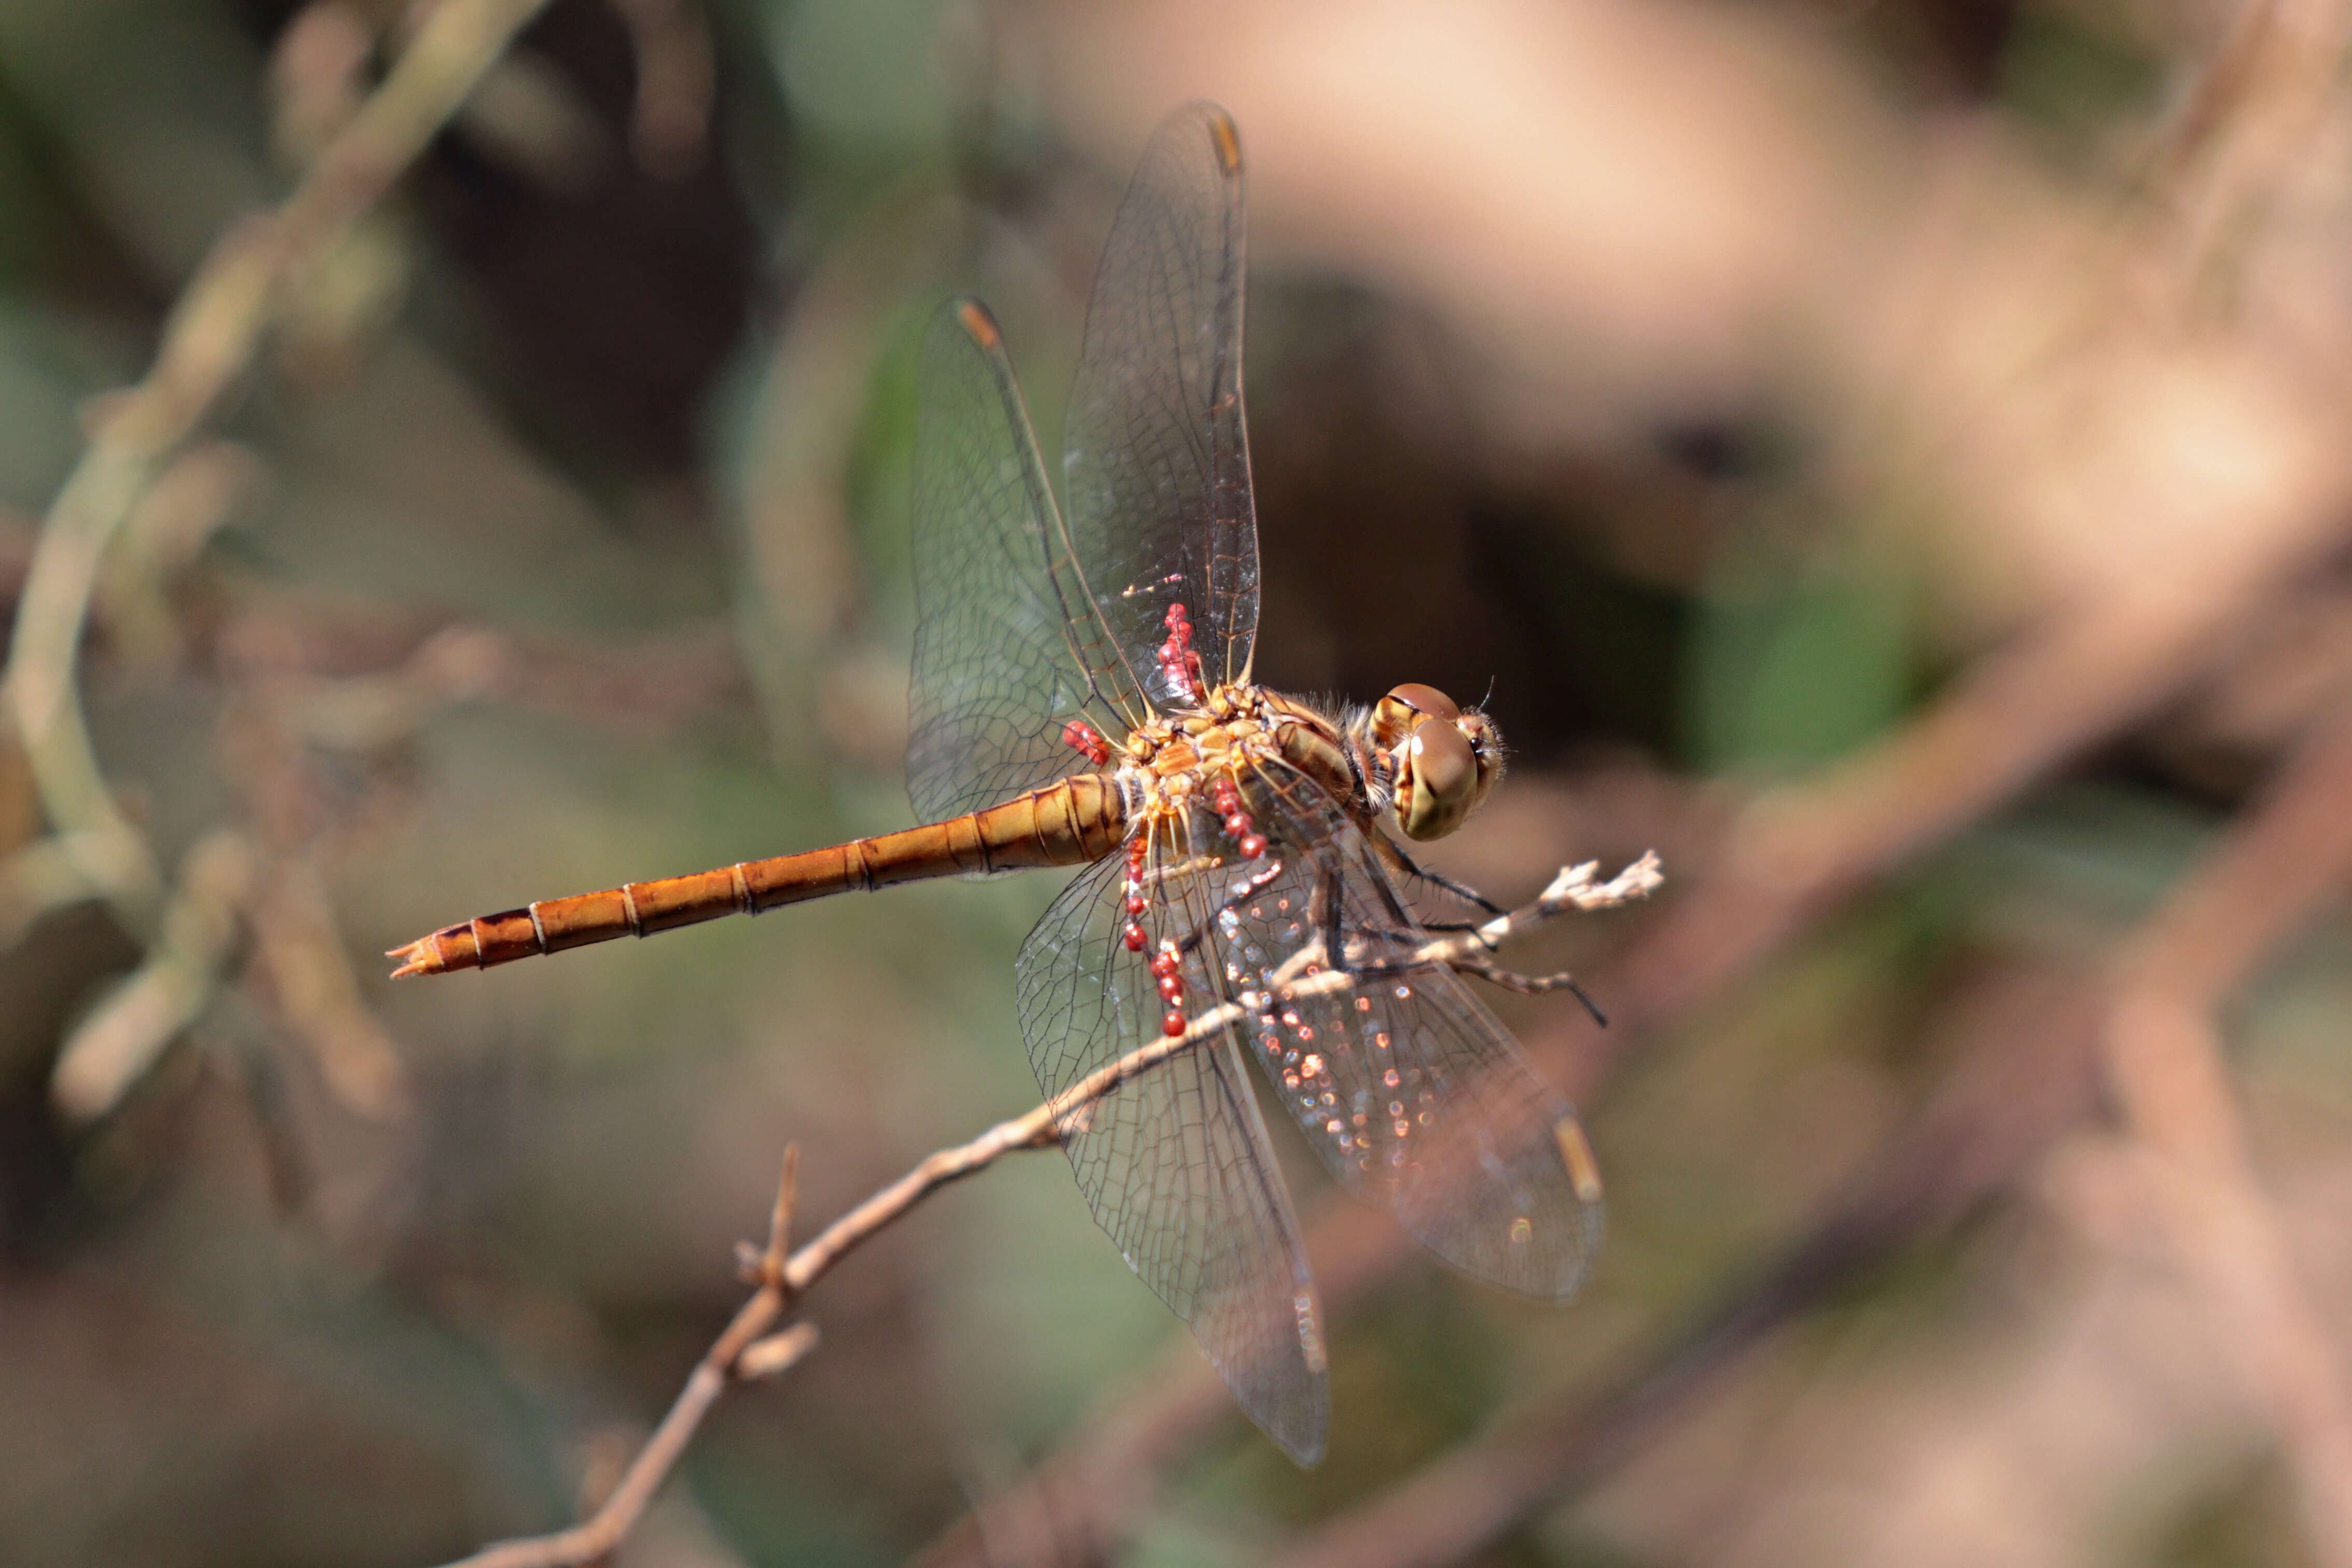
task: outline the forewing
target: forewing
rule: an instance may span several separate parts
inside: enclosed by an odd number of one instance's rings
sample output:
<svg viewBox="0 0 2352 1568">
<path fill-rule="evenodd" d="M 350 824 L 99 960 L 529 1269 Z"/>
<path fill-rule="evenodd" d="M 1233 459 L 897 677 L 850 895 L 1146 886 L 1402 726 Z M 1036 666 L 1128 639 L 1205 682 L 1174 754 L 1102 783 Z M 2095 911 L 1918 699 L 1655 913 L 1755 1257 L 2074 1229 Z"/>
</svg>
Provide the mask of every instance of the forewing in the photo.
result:
<svg viewBox="0 0 2352 1568">
<path fill-rule="evenodd" d="M 1136 1273 L 1184 1321 L 1247 1415 L 1300 1464 L 1312 1464 L 1323 1452 L 1328 1414 L 1319 1314 L 1296 1225 L 1234 1037 L 1229 1030 L 1156 1064 L 1064 1121 L 1063 1143 L 1091 1210 Z M 1087 868 L 1063 892 L 1028 937 L 1018 963 L 1019 1016 L 1040 1085 L 1049 1098 L 1130 1053 L 1160 1041 L 1164 1002 L 1147 966 L 1150 952 L 1129 952 L 1123 943 L 1126 861 L 1116 856 Z M 1189 929 L 1206 911 L 1194 879 L 1181 873 L 1154 879 L 1145 924 L 1156 933 Z M 1196 949 L 1188 981 L 1196 1013 L 1213 1000 Z"/>
<path fill-rule="evenodd" d="M 1263 772 L 1255 796 L 1278 866 L 1248 898 L 1230 902 L 1217 921 L 1227 986 L 1256 1002 L 1244 1027 L 1246 1045 L 1327 1166 L 1356 1194 L 1388 1208 L 1431 1251 L 1470 1276 L 1519 1294 L 1557 1300 L 1577 1290 L 1601 1242 L 1603 1208 L 1591 1155 L 1569 1102 L 1536 1072 L 1507 1031 L 1450 968 L 1412 959 L 1429 936 L 1411 922 L 1357 826 L 1312 782 L 1276 765 Z M 1343 952 L 1355 981 L 1328 994 L 1276 1002 L 1268 996 L 1285 963 L 1315 942 Z"/>
<path fill-rule="evenodd" d="M 1244 239 L 1242 172 L 1237 135 L 1230 117 L 1214 105 L 1194 104 L 1171 116 L 1154 135 L 1115 219 L 1093 288 L 1068 420 L 1064 471 L 1072 547 L 1111 636 L 1155 701 L 1181 699 L 1157 661 L 1170 604 L 1183 603 L 1194 630 L 1193 644 L 1212 681 L 1243 679 L 1250 664 L 1258 609 L 1258 561 L 1242 387 Z"/>
<path fill-rule="evenodd" d="M 941 307 L 924 339 L 912 498 L 912 538 L 918 615 L 911 686 L 908 777 L 913 809 L 927 821 L 955 816 L 1038 787 L 1085 765 L 1061 736 L 1068 721 L 1082 717 L 1113 741 L 1125 734 L 1125 713 L 1141 711 L 1140 696 L 1124 675 L 1062 549 L 1063 536 L 1025 409 L 993 319 L 977 300 L 958 298 Z"/>
</svg>

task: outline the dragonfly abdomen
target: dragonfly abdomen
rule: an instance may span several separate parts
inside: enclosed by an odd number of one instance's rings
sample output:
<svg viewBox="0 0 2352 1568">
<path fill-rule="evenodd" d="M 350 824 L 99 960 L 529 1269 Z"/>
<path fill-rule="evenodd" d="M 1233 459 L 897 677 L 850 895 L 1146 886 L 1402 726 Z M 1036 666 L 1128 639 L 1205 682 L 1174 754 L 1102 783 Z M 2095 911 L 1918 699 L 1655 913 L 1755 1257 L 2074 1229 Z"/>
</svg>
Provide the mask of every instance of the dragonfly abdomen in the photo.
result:
<svg viewBox="0 0 2352 1568">
<path fill-rule="evenodd" d="M 541 902 L 452 925 L 389 952 L 401 962 L 394 976 L 489 966 L 625 936 L 641 936 L 734 914 L 746 914 L 838 893 L 942 877 L 1087 862 L 1109 854 L 1122 840 L 1128 802 L 1114 774 L 1082 774 L 962 816 L 813 850 Z"/>
</svg>

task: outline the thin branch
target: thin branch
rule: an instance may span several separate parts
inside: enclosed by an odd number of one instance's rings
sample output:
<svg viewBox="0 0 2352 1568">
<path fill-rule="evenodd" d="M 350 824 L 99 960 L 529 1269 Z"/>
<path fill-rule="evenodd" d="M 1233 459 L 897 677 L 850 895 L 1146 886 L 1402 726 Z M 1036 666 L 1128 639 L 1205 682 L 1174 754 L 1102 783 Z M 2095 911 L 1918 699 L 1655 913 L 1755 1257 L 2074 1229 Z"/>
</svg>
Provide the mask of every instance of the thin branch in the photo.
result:
<svg viewBox="0 0 2352 1568">
<path fill-rule="evenodd" d="M 139 968 L 119 984 L 65 1039 L 50 1078 L 51 1098 L 58 1111 L 71 1123 L 87 1123 L 110 1111 L 163 1053 L 208 1006 L 240 934 L 239 913 L 248 900 L 255 873 L 253 847 L 242 834 L 217 828 L 187 851 L 174 893 L 158 922 L 158 933 Z"/>
<path fill-rule="evenodd" d="M 796 1191 L 797 1151 L 787 1150 L 768 1243 L 754 1266 L 760 1285 L 698 1363 L 675 1402 L 607 1498 L 587 1521 L 561 1532 L 495 1544 L 459 1561 L 449 1568 L 570 1568 L 591 1563 L 613 1552 L 635 1526 L 689 1445 L 701 1422 L 733 1380 L 780 1373 L 814 1349 L 819 1337 L 814 1326 L 803 1323 L 772 1335 L 770 1331 L 799 1293 L 788 1283 L 791 1271 L 785 1254 Z"/>
<path fill-rule="evenodd" d="M 1024 1115 L 1001 1122 L 965 1143 L 936 1151 L 796 1250 L 786 1253 L 796 1184 L 797 1154 L 788 1152 L 766 1248 L 744 1258 L 745 1271 L 759 1287 L 701 1359 L 671 1407 L 610 1497 L 589 1521 L 563 1531 L 495 1544 L 446 1568 L 580 1568 L 614 1550 L 634 1526 L 730 1382 L 781 1372 L 814 1345 L 814 1331 L 804 1325 L 771 1336 L 774 1322 L 835 1266 L 942 1187 L 985 1169 L 1006 1153 L 1057 1145 L 1062 1126 L 1123 1085 L 1223 1031 L 1249 1010 L 1227 1001 L 1194 1016 L 1183 1034 L 1150 1042 L 1098 1068 Z M 1569 911 L 1610 909 L 1645 897 L 1663 881 L 1658 858 L 1648 852 L 1608 882 L 1596 881 L 1597 862 L 1564 868 L 1535 901 L 1468 931 L 1429 942 L 1417 951 L 1418 962 L 1447 965 L 1488 952 L 1510 936 Z M 1311 959 L 1304 951 L 1277 973 L 1270 993 L 1276 1003 L 1349 989 L 1353 984 L 1344 973 L 1328 968 L 1294 979 Z"/>
<path fill-rule="evenodd" d="M 275 853 L 247 904 L 255 956 L 267 977 L 276 1010 L 289 1034 L 310 1046 L 324 1083 L 339 1103 L 362 1118 L 390 1120 L 411 1108 L 406 1068 L 392 1036 L 365 1000 L 316 857 L 299 849 Z"/>
</svg>

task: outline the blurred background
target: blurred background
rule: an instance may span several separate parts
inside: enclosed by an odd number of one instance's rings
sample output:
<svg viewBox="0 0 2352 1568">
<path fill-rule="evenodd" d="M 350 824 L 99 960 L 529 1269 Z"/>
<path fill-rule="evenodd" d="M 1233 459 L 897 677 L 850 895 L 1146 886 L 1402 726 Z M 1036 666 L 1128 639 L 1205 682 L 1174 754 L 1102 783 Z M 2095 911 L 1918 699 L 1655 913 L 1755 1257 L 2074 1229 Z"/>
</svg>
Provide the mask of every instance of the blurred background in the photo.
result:
<svg viewBox="0 0 2352 1568">
<path fill-rule="evenodd" d="M 800 1368 L 727 1397 L 617 1561 L 627 1564 L 957 1563 L 2352 1565 L 2352 933 L 2336 907 L 2352 862 L 2352 7 L 2343 0 L 1146 0 L 1116 5 L 885 0 L 5 0 L 0 6 L 0 583 L 13 618 L 0 828 L 0 1561 L 28 1564 L 424 1564 L 593 1508 L 742 1296 L 731 1247 L 761 1233 L 784 1145 L 799 1144 L 803 1230 L 1036 1097 L 1013 1020 L 1012 956 L 1059 877 L 917 886 L 478 974 L 389 985 L 380 950 L 467 914 L 900 826 L 910 612 L 905 492 L 920 322 L 950 287 L 992 301 L 1054 451 L 1094 257 L 1150 127 L 1181 100 L 1214 96 L 1239 119 L 1251 175 L 1250 394 L 1266 589 L 1257 668 L 1275 688 L 1368 699 L 1407 679 L 1492 701 L 1515 771 L 1441 865 L 1516 903 L 1567 862 L 1661 851 L 1670 882 L 1648 906 L 1552 923 L 1511 959 L 1575 968 L 1614 1021 L 1601 1032 L 1564 996 L 1494 1002 L 1587 1117 L 1610 1185 L 1611 1239 L 1586 1296 L 1549 1310 L 1455 1280 L 1340 1195 L 1277 1124 L 1335 1327 L 1331 1457 L 1301 1473 L 1249 1427 L 1091 1221 L 1059 1156 L 1025 1154 L 942 1194 L 823 1282 L 804 1305 L 824 1342 Z"/>
</svg>

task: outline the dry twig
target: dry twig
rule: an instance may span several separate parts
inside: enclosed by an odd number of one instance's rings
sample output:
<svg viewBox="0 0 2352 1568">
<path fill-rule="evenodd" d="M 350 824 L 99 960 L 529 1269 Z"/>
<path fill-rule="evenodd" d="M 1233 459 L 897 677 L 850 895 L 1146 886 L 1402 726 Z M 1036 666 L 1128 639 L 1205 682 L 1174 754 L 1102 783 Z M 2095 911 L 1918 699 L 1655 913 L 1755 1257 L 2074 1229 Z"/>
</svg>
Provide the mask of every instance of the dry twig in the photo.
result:
<svg viewBox="0 0 2352 1568">
<path fill-rule="evenodd" d="M 187 854 L 175 889 L 143 962 L 65 1039 L 50 1079 L 52 1100 L 69 1122 L 88 1122 L 110 1111 L 173 1039 L 196 1020 L 212 1000 L 219 977 L 236 949 L 240 930 L 239 916 L 254 879 L 253 848 L 241 834 L 220 828 L 199 841 Z"/>
<path fill-rule="evenodd" d="M 612 1552 L 635 1525 L 686 1449 L 703 1419 L 731 1382 L 771 1376 L 786 1370 L 815 1347 L 819 1334 L 806 1322 L 778 1331 L 770 1331 L 814 1275 L 795 1286 L 797 1255 L 787 1255 L 796 1191 L 797 1152 L 788 1149 L 765 1248 L 753 1253 L 746 1270 L 759 1286 L 702 1358 L 667 1415 L 593 1516 L 580 1525 L 553 1534 L 498 1543 L 459 1561 L 449 1568 L 566 1568 L 595 1563 Z"/>
</svg>

